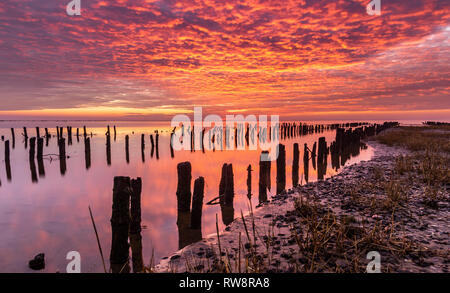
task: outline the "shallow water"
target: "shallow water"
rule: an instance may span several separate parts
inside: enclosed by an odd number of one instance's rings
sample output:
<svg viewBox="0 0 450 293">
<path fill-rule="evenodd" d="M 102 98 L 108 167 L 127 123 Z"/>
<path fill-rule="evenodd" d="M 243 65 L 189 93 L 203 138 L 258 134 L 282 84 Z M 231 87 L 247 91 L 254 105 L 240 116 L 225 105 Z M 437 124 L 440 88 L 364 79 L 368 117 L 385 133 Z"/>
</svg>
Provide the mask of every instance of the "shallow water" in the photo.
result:
<svg viewBox="0 0 450 293">
<path fill-rule="evenodd" d="M 235 191 L 234 209 L 236 217 L 248 211 L 247 186 L 247 165 L 252 164 L 252 204 L 254 208 L 258 203 L 259 151 L 209 151 L 205 152 L 175 151 L 175 157 L 171 158 L 169 145 L 171 128 L 168 122 L 136 122 L 132 123 L 108 122 L 70 122 L 74 136 L 77 127 L 88 126 L 88 134 L 92 132 L 91 145 L 91 167 L 87 170 L 85 164 L 83 137 L 79 141 L 73 136 L 73 145 L 66 145 L 67 167 L 65 174 L 61 174 L 59 160 L 54 156 L 44 156 L 45 175 L 39 175 L 39 165 L 35 163 L 37 181 L 33 182 L 28 153 L 24 145 L 21 128 L 15 128 L 15 148 L 11 150 L 11 181 L 7 179 L 4 160 L 4 142 L 0 144 L 1 165 L 0 170 L 0 268 L 0 272 L 29 272 L 28 261 L 40 252 L 46 253 L 46 267 L 44 272 L 65 272 L 67 263 L 66 254 L 70 251 L 78 251 L 81 255 L 82 272 L 102 272 L 103 268 L 89 214 L 88 205 L 92 208 L 107 267 L 111 243 L 111 228 L 110 223 L 112 199 L 113 177 L 120 176 L 141 177 L 143 182 L 142 195 L 142 238 L 144 263 L 148 264 L 154 250 L 156 264 L 163 257 L 179 249 L 176 194 L 177 182 L 177 164 L 189 160 L 192 165 L 192 182 L 201 175 L 205 178 L 205 202 L 217 197 L 222 165 L 226 163 L 233 163 Z M 293 143 L 298 142 L 300 147 L 300 177 L 303 173 L 303 144 L 307 143 L 309 147 L 321 136 L 325 136 L 329 146 L 335 136 L 334 130 L 281 141 L 286 147 L 286 188 L 292 188 L 291 174 Z M 44 127 L 48 127 L 52 135 L 56 135 L 55 122 L 30 122 L 22 123 L 0 122 L 0 135 L 11 141 L 10 127 L 41 126 L 40 135 L 44 134 Z M 203 237 L 216 231 L 216 213 L 221 220 L 221 207 L 205 205 L 203 209 L 202 228 Z M 117 139 L 111 138 L 111 166 L 106 163 L 105 133 L 107 124 L 117 126 Z M 149 136 L 156 130 L 160 130 L 159 147 L 159 159 L 152 157 Z M 370 147 L 345 163 L 350 164 L 371 158 L 373 151 Z M 44 155 L 58 154 L 57 138 L 52 137 L 44 150 Z M 273 195 L 276 184 L 276 162 L 272 162 L 271 173 L 272 189 L 269 195 Z M 130 163 L 125 160 L 125 135 L 130 135 Z M 314 182 L 318 176 L 310 159 L 309 180 Z M 146 145 L 144 163 L 141 154 L 141 136 L 144 132 Z M 329 156 L 326 178 L 339 172 L 331 168 L 331 160 Z M 35 128 L 28 128 L 29 137 L 35 136 Z M 69 122 L 58 122 L 58 126 L 66 126 Z M 220 221 L 220 230 L 226 226 Z M 68 133 L 65 127 L 64 136 Z"/>
</svg>

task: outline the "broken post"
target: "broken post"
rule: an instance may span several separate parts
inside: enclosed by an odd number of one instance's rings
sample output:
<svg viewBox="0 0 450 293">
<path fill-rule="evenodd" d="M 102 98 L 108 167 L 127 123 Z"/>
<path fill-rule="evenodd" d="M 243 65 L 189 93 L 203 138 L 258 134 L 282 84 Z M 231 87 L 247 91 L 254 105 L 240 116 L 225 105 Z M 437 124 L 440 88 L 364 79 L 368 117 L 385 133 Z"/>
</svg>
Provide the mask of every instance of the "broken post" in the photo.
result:
<svg viewBox="0 0 450 293">
<path fill-rule="evenodd" d="M 248 165 L 247 170 L 247 196 L 250 201 L 251 199 L 252 194 L 251 191 L 251 186 L 252 182 L 251 173 L 252 172 L 251 165 Z"/>
<path fill-rule="evenodd" d="M 130 271 L 129 262 L 129 248 L 128 239 L 130 220 L 130 177 L 114 177 L 113 197 L 112 214 L 111 218 L 112 238 L 110 258 L 111 269 L 112 273 L 127 273 Z"/>
<path fill-rule="evenodd" d="M 176 196 L 177 194 L 177 205 L 178 211 L 185 212 L 190 212 L 191 198 L 191 166 L 190 162 L 184 162 L 177 165 L 178 182 Z"/>
<path fill-rule="evenodd" d="M 194 185 L 193 197 L 192 202 L 191 223 L 191 229 L 201 229 L 201 224 L 202 212 L 204 193 L 204 186 L 205 182 L 203 177 L 200 177 L 195 180 Z"/>
<path fill-rule="evenodd" d="M 11 173 L 10 156 L 10 144 L 9 140 L 6 140 L 4 144 L 5 146 L 5 164 L 7 179 L 9 181 L 11 181 Z"/>
<path fill-rule="evenodd" d="M 132 264 L 134 273 L 142 272 L 144 267 L 143 263 L 142 248 L 141 223 L 141 201 L 142 181 L 139 177 L 136 179 L 131 179 L 131 197 L 130 195 L 131 203 L 130 212 L 131 218 L 129 230 L 130 243 L 132 252 Z"/>
<path fill-rule="evenodd" d="M 126 162 L 128 163 L 130 162 L 129 155 L 129 137 L 127 134 L 125 137 L 125 144 L 126 158 Z"/>
<path fill-rule="evenodd" d="M 65 143 L 65 139 L 61 137 L 59 141 L 58 140 L 59 151 L 60 169 L 61 176 L 62 174 L 63 176 L 66 172 L 66 160 Z"/>
<path fill-rule="evenodd" d="M 83 141 L 85 141 L 85 163 L 86 169 L 89 169 L 91 165 L 91 153 L 90 142 L 90 138 L 87 138 Z"/>
</svg>

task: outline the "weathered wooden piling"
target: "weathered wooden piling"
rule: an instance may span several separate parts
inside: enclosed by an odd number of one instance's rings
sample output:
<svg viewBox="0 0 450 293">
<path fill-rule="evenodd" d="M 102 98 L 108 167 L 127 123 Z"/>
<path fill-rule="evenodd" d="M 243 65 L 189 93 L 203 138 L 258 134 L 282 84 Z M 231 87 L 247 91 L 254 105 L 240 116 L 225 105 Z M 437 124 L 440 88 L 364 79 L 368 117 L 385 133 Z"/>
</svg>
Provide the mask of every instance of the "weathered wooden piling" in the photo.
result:
<svg viewBox="0 0 450 293">
<path fill-rule="evenodd" d="M 126 158 L 126 162 L 128 163 L 130 162 L 129 155 L 129 137 L 127 134 L 125 137 L 125 146 Z"/>
<path fill-rule="evenodd" d="M 293 153 L 292 172 L 292 181 L 293 187 L 296 187 L 298 185 L 299 177 L 299 147 L 298 143 L 294 143 L 293 148 Z"/>
<path fill-rule="evenodd" d="M 145 162 L 145 134 L 142 134 L 141 137 L 141 152 L 142 162 Z"/>
<path fill-rule="evenodd" d="M 83 126 L 83 135 L 85 139 L 87 137 L 87 133 L 86 126 Z"/>
<path fill-rule="evenodd" d="M 91 164 L 91 152 L 90 143 L 90 139 L 89 137 L 84 140 L 85 146 L 85 164 L 87 171 L 90 168 Z"/>
<path fill-rule="evenodd" d="M 110 136 L 107 135 L 106 138 L 106 150 L 107 160 L 107 164 L 108 166 L 111 165 L 111 140 Z"/>
<path fill-rule="evenodd" d="M 154 139 L 152 134 L 150 134 L 151 148 L 151 157 L 153 158 L 155 146 Z"/>
<path fill-rule="evenodd" d="M 131 179 L 131 193 L 130 197 L 131 201 L 130 212 L 131 219 L 130 220 L 129 233 L 130 243 L 132 254 L 132 265 L 134 273 L 142 272 L 144 268 L 142 250 L 141 220 L 141 201 L 142 181 L 140 177 L 136 179 Z"/>
<path fill-rule="evenodd" d="M 5 150 L 5 164 L 7 179 L 9 181 L 11 181 L 12 176 L 11 173 L 10 156 L 10 144 L 9 140 L 6 140 L 4 144 Z"/>
<path fill-rule="evenodd" d="M 28 138 L 27 129 L 26 127 L 23 127 L 23 135 L 26 141 L 27 141 Z"/>
<path fill-rule="evenodd" d="M 68 145 L 72 145 L 72 128 L 71 126 L 67 126 L 68 140 Z"/>
<path fill-rule="evenodd" d="M 248 165 L 247 170 L 247 196 L 249 200 L 251 200 L 252 194 L 251 190 L 252 180 L 252 176 L 251 174 L 252 170 L 251 165 Z"/>
<path fill-rule="evenodd" d="M 267 193 L 268 185 L 267 174 L 268 170 L 267 169 L 267 164 L 268 152 L 264 150 L 261 154 L 259 164 L 259 192 L 258 196 L 259 200 L 260 203 L 268 201 L 267 200 Z"/>
<path fill-rule="evenodd" d="M 303 165 L 304 175 L 306 183 L 308 183 L 309 171 L 309 153 L 308 148 L 306 143 L 305 142 L 304 147 Z"/>
<path fill-rule="evenodd" d="M 116 127 L 114 124 L 113 128 L 114 132 L 114 141 L 116 141 L 117 132 L 116 131 Z"/>
<path fill-rule="evenodd" d="M 234 176 L 233 171 L 232 164 L 228 164 L 224 163 L 222 167 L 222 173 L 221 180 L 219 186 L 219 190 L 220 202 L 224 204 L 224 205 L 231 206 L 233 205 L 234 197 Z"/>
<path fill-rule="evenodd" d="M 45 138 L 41 137 L 37 139 L 37 157 L 38 167 L 39 177 L 45 177 L 45 170 L 43 158 L 43 151 L 44 139 Z"/>
<path fill-rule="evenodd" d="M 36 137 L 39 138 L 40 138 L 40 128 L 38 127 L 36 127 Z"/>
<path fill-rule="evenodd" d="M 276 194 L 280 194 L 285 190 L 286 186 L 286 154 L 285 147 L 283 144 L 279 144 L 279 153 L 277 159 L 277 174 L 276 179 L 277 185 Z"/>
<path fill-rule="evenodd" d="M 35 156 L 35 149 L 36 143 L 36 139 L 35 137 L 31 137 L 29 141 L 30 143 L 29 158 L 33 160 L 34 160 Z"/>
<path fill-rule="evenodd" d="M 176 196 L 177 194 L 177 205 L 178 211 L 185 212 L 190 212 L 191 198 L 191 178 L 192 180 L 191 170 L 192 170 L 190 162 L 182 162 L 177 165 L 178 182 Z"/>
<path fill-rule="evenodd" d="M 131 183 L 129 177 L 115 177 L 114 180 L 112 214 L 111 219 L 112 237 L 110 257 L 111 271 L 114 273 L 127 273 L 130 271 L 129 262 L 129 245 L 128 240 L 130 220 L 130 189 Z"/>
<path fill-rule="evenodd" d="M 37 140 L 37 159 L 39 160 L 43 160 L 43 151 L 44 139 L 40 137 Z"/>
<path fill-rule="evenodd" d="M 14 128 L 11 128 L 11 132 L 12 146 L 13 150 L 15 147 L 15 132 Z"/>
<path fill-rule="evenodd" d="M 156 158 L 158 161 L 159 157 L 159 134 L 157 131 L 155 136 L 156 140 L 155 138 L 156 142 Z"/>
<path fill-rule="evenodd" d="M 62 138 L 62 136 L 58 142 L 59 150 L 60 172 L 62 176 L 63 175 L 66 173 L 66 159 L 65 142 L 65 138 Z"/>
<path fill-rule="evenodd" d="M 201 224 L 202 212 L 204 193 L 204 186 L 205 182 L 203 177 L 200 177 L 195 180 L 194 185 L 193 197 L 192 202 L 191 223 L 191 229 L 201 229 Z"/>
</svg>

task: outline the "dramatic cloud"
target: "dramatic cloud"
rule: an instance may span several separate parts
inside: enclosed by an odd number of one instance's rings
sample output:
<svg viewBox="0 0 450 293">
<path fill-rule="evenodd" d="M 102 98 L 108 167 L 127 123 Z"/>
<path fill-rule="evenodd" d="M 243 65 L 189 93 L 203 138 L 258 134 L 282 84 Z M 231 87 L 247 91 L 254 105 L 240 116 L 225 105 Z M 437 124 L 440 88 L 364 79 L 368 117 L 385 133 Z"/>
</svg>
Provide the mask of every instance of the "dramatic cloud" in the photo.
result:
<svg viewBox="0 0 450 293">
<path fill-rule="evenodd" d="M 382 16 L 368 16 L 365 8 L 370 0 L 248 0 L 156 1 L 152 0 L 82 1 L 82 17 L 67 17 L 65 5 L 71 1 L 1 0 L 0 5 L 0 117 L 65 115 L 71 112 L 83 117 L 83 108 L 90 115 L 147 118 L 190 111 L 195 104 L 207 106 L 208 111 L 223 113 L 241 110 L 257 113 L 278 113 L 285 117 L 335 118 L 352 113 L 396 113 L 407 110 L 413 113 L 449 113 L 450 61 L 450 2 L 443 0 L 382 1 Z"/>
</svg>

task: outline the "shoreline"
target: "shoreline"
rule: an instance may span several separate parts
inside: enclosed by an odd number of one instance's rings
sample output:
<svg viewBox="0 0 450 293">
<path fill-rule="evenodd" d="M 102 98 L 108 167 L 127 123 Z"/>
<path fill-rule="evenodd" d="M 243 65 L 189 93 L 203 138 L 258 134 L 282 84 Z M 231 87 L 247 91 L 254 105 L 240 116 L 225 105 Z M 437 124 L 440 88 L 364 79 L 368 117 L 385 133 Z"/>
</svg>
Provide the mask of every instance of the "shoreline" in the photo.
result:
<svg viewBox="0 0 450 293">
<path fill-rule="evenodd" d="M 370 140 L 368 144 L 374 148 L 374 154 L 371 160 L 343 167 L 340 173 L 322 181 L 313 182 L 288 190 L 283 194 L 272 197 L 271 202 L 260 207 L 244 217 L 246 226 L 239 216 L 220 233 L 220 245 L 216 234 L 209 235 L 202 240 L 175 252 L 155 266 L 154 272 L 220 272 L 225 262 L 225 270 L 236 272 L 246 271 L 253 272 L 302 272 L 306 271 L 331 272 L 363 271 L 368 261 L 362 257 L 362 252 L 357 251 L 351 261 L 347 255 L 340 256 L 334 244 L 327 243 L 330 251 L 325 264 L 315 263 L 316 254 L 312 256 L 302 252 L 294 236 L 304 231 L 305 221 L 296 212 L 299 200 L 309 202 L 319 210 L 327 210 L 326 215 L 332 214 L 339 221 L 338 225 L 343 225 L 344 219 L 351 218 L 352 224 L 347 225 L 353 229 L 371 231 L 381 228 L 379 232 L 385 238 L 389 237 L 389 242 L 377 245 L 393 245 L 397 248 L 380 249 L 382 272 L 448 272 L 450 264 L 449 257 L 450 246 L 448 242 L 450 230 L 445 219 L 450 218 L 450 205 L 448 200 L 438 202 L 438 211 L 423 206 L 420 199 L 421 185 L 411 186 L 408 202 L 405 207 L 398 206 L 395 211 L 373 206 L 386 200 L 374 185 L 383 183 L 392 173 L 395 166 L 396 157 L 407 155 L 411 152 L 403 148 L 387 146 Z M 241 259 L 250 258 L 255 264 L 241 267 Z M 373 190 L 365 189 L 364 184 L 372 186 Z M 356 196 L 350 189 L 359 188 Z M 396 245 L 407 245 L 407 248 L 399 249 Z M 374 174 L 383 177 L 374 179 Z M 381 175 L 376 170 L 384 170 Z M 370 196 L 372 203 L 367 202 Z M 219 257 L 219 246 L 221 253 Z"/>
</svg>

